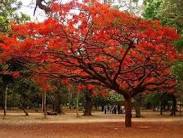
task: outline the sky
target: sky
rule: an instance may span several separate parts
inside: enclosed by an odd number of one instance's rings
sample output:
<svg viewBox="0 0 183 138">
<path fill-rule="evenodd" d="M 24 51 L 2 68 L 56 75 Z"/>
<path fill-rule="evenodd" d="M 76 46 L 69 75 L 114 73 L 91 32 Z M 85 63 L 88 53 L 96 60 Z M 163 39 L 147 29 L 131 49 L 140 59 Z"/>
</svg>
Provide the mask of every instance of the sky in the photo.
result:
<svg viewBox="0 0 183 138">
<path fill-rule="evenodd" d="M 45 12 L 42 10 L 38 8 L 36 10 L 35 16 L 33 16 L 34 10 L 36 4 L 36 0 L 19 0 L 17 1 L 21 1 L 23 4 L 20 10 L 19 11 L 19 12 L 23 12 L 23 13 L 28 15 L 29 16 L 30 16 L 32 21 L 39 21 L 39 22 L 44 20 L 46 17 Z M 67 2 L 70 0 L 59 0 L 63 2 Z M 47 1 L 49 0 L 44 0 Z"/>
<path fill-rule="evenodd" d="M 39 21 L 39 22 L 44 20 L 46 17 L 45 12 L 38 8 L 37 7 L 35 16 L 33 16 L 34 9 L 36 4 L 35 5 L 36 1 L 37 0 L 18 0 L 21 1 L 23 4 L 20 10 L 19 11 L 19 12 L 23 12 L 23 13 L 28 15 L 29 16 L 30 16 L 32 21 Z M 143 1 L 144 0 L 140 0 L 139 4 L 140 2 L 140 5 Z M 62 0 L 62 2 L 67 1 L 69 0 Z"/>
<path fill-rule="evenodd" d="M 35 5 L 36 1 L 37 0 L 18 0 L 21 1 L 23 4 L 21 8 L 18 12 L 21 12 L 28 15 L 29 16 L 30 16 L 32 21 L 43 21 L 46 17 L 45 13 L 43 12 L 45 11 L 43 11 L 38 8 L 36 9 L 36 13 L 34 17 L 33 14 L 34 10 L 36 3 Z"/>
</svg>

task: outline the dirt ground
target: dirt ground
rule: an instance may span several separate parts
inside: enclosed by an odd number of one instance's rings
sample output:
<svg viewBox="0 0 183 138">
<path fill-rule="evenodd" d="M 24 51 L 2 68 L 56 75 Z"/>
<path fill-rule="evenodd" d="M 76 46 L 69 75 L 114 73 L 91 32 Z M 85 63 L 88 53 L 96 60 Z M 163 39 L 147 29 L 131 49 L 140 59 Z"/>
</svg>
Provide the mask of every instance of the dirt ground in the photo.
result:
<svg viewBox="0 0 183 138">
<path fill-rule="evenodd" d="M 0 118 L 0 138 L 183 138 L 183 117 L 177 117 L 173 118 L 168 116 L 160 117 L 157 113 L 152 116 L 148 115 L 151 113 L 146 113 L 144 117 L 140 119 L 133 118 L 133 128 L 124 128 L 124 115 L 105 115 L 100 113 L 96 113 L 91 117 L 82 117 L 78 118 L 74 117 L 74 114 L 69 114 L 60 116 L 52 117 L 48 117 L 48 119 L 44 119 L 40 118 L 40 114 L 32 114 L 28 117 L 25 117 L 22 115 L 12 113 L 8 115 L 5 119 Z"/>
<path fill-rule="evenodd" d="M 40 124 L 25 124 L 17 125 L 10 124 L 12 125 L 4 124 L 0 125 L 0 138 L 183 138 L 183 122 L 172 122 L 164 123 L 166 122 L 161 123 L 161 122 L 157 123 L 153 122 L 148 123 L 136 122 L 133 124 L 133 128 L 124 128 L 123 124 L 119 122 L 115 122 L 111 123 L 81 123 L 83 124 L 77 123 L 73 124 L 69 123 L 65 124 L 52 123 Z"/>
</svg>

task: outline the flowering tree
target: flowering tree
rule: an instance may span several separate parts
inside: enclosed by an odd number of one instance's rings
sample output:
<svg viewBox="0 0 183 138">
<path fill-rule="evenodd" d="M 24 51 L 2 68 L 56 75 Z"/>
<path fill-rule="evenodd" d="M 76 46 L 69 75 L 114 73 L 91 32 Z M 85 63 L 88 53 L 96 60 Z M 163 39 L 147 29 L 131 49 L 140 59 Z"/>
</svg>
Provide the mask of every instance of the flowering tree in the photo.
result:
<svg viewBox="0 0 183 138">
<path fill-rule="evenodd" d="M 167 90 L 171 91 L 175 84 L 174 78 L 171 74 L 170 66 L 177 58 L 175 49 L 172 45 L 172 41 L 178 38 L 175 30 L 168 27 L 162 27 L 158 21 L 147 21 L 112 8 L 108 6 L 94 1 L 90 3 L 86 0 L 82 3 L 75 1 L 61 5 L 56 1 L 53 2 L 51 6 L 52 15 L 53 16 L 41 23 L 28 23 L 20 25 L 13 24 L 12 29 L 12 36 L 0 36 L 3 41 L 1 45 L 3 52 L 1 56 L 2 61 L 6 60 L 13 57 L 19 60 L 24 59 L 36 64 L 36 66 L 31 66 L 33 71 L 47 77 L 52 77 L 64 80 L 74 81 L 91 85 L 88 87 L 93 87 L 93 85 L 98 85 L 103 88 L 112 90 L 124 96 L 125 102 L 125 127 L 131 127 L 131 112 L 132 108 L 131 103 L 131 98 L 140 93 L 154 91 L 163 91 Z M 46 79 L 38 79 L 42 81 Z"/>
</svg>

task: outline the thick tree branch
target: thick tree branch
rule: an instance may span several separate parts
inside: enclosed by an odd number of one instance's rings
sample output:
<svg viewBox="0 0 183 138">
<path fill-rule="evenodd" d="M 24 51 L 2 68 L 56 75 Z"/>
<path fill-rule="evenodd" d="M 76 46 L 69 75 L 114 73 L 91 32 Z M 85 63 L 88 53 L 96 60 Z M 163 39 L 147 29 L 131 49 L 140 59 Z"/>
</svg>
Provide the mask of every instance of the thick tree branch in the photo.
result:
<svg viewBox="0 0 183 138">
<path fill-rule="evenodd" d="M 46 4 L 45 0 L 36 0 L 36 6 L 35 6 L 33 15 L 35 15 L 35 14 L 37 7 L 38 7 L 43 10 L 47 13 L 51 11 L 51 9 L 47 6 L 42 3 L 45 2 Z"/>
</svg>

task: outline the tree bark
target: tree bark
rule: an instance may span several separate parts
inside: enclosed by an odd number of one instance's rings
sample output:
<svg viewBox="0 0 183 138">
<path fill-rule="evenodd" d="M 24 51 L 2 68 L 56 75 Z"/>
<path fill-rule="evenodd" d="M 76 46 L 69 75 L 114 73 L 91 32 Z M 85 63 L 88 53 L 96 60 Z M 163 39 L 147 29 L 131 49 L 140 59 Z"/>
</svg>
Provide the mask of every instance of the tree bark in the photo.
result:
<svg viewBox="0 0 183 138">
<path fill-rule="evenodd" d="M 92 114 L 92 108 L 93 104 L 91 92 L 90 91 L 86 91 L 85 93 L 85 97 L 84 110 L 84 116 L 91 116 Z"/>
<path fill-rule="evenodd" d="M 176 106 L 177 106 L 176 98 L 173 94 L 172 97 L 172 105 L 171 114 L 172 116 L 176 116 L 176 110 L 177 110 Z"/>
<path fill-rule="evenodd" d="M 76 103 L 76 117 L 79 117 L 79 92 L 77 92 Z"/>
<path fill-rule="evenodd" d="M 142 117 L 141 116 L 141 108 L 140 110 L 141 106 L 141 97 L 142 96 L 138 95 L 135 97 L 134 98 L 135 102 L 134 100 L 134 106 L 137 119 L 138 118 Z"/>
<path fill-rule="evenodd" d="M 8 87 L 7 85 L 4 93 L 4 118 L 6 116 L 7 110 L 7 97 Z"/>
<path fill-rule="evenodd" d="M 61 95 L 59 91 L 58 91 L 54 93 L 54 97 L 52 103 L 53 101 L 53 112 L 57 112 L 59 114 L 63 114 L 64 113 L 62 108 Z"/>
<path fill-rule="evenodd" d="M 161 101 L 160 106 L 160 115 L 163 115 L 163 105 Z"/>
<path fill-rule="evenodd" d="M 125 98 L 125 127 L 127 127 L 127 128 L 132 126 L 132 119 L 131 121 L 132 115 L 132 107 L 131 98 L 127 98 L 126 100 Z"/>
<path fill-rule="evenodd" d="M 141 112 L 140 105 L 135 105 L 135 109 L 136 117 L 139 118 L 141 117 Z"/>
<path fill-rule="evenodd" d="M 43 97 L 42 102 L 43 105 L 42 106 L 43 108 L 44 118 L 47 118 L 47 114 L 46 101 L 46 92 L 43 92 L 43 96 L 42 99 Z"/>
<path fill-rule="evenodd" d="M 55 112 L 59 114 L 63 114 L 63 111 L 61 106 L 63 105 L 56 103 L 54 103 L 53 110 L 53 112 Z"/>
<path fill-rule="evenodd" d="M 44 92 L 42 92 L 42 97 L 41 101 L 42 99 L 41 103 L 42 101 L 41 106 L 42 112 L 44 112 Z"/>
<path fill-rule="evenodd" d="M 26 108 L 22 106 L 21 108 L 20 106 L 21 111 L 22 109 L 23 111 L 27 117 L 28 116 L 29 116 L 28 112 L 24 109 Z"/>
</svg>

